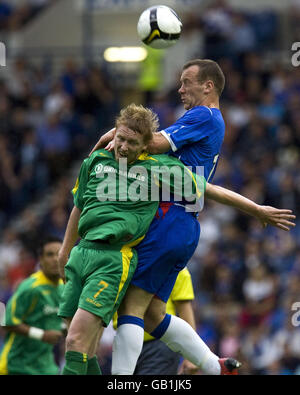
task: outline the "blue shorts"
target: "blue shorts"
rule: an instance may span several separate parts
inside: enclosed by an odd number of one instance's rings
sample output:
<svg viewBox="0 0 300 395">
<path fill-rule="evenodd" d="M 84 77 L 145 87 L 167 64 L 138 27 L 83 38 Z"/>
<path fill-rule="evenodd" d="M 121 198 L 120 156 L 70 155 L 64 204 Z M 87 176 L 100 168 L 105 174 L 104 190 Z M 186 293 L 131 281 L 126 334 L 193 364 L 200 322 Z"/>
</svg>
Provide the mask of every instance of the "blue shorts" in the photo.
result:
<svg viewBox="0 0 300 395">
<path fill-rule="evenodd" d="M 200 233 L 200 225 L 197 219 L 192 213 L 186 212 L 184 207 L 177 206 L 172 204 L 167 205 L 161 204 L 155 217 L 143 241 L 135 248 L 138 254 L 138 266 L 130 283 L 146 291 L 155 295 L 165 302 L 167 302 L 175 283 L 178 273 L 185 267 L 192 256 L 198 244 Z"/>
</svg>

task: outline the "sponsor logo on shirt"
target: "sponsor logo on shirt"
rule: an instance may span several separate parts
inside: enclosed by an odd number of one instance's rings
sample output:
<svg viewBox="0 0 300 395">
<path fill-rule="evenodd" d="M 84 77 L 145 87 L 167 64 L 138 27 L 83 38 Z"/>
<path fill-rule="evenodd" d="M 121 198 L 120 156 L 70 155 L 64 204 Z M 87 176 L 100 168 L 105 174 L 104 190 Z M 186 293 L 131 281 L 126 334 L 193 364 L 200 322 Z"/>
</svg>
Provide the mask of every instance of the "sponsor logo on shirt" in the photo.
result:
<svg viewBox="0 0 300 395">
<path fill-rule="evenodd" d="M 45 305 L 43 309 L 43 313 L 46 315 L 48 315 L 57 314 L 59 309 L 58 308 L 58 307 L 53 306 L 49 305 Z"/>
</svg>

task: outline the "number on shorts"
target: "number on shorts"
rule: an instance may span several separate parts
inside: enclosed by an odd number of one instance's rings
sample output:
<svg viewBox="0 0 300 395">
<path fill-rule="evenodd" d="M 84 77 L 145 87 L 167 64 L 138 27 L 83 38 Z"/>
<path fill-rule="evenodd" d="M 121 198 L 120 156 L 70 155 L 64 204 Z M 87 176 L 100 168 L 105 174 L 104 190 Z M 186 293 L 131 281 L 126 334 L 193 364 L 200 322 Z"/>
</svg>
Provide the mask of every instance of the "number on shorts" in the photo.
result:
<svg viewBox="0 0 300 395">
<path fill-rule="evenodd" d="M 100 286 L 99 290 L 95 293 L 94 298 L 95 300 L 103 290 L 107 288 L 109 284 L 106 282 L 102 280 L 101 280 L 98 285 Z"/>
</svg>

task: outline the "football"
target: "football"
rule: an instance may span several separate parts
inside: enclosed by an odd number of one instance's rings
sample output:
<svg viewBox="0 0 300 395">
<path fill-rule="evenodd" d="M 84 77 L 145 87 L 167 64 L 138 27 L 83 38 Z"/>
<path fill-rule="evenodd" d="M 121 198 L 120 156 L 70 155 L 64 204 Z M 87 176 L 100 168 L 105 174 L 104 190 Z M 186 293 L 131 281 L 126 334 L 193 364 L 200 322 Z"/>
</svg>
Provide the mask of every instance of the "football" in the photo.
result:
<svg viewBox="0 0 300 395">
<path fill-rule="evenodd" d="M 174 10 L 166 6 L 158 5 L 149 8 L 143 11 L 138 20 L 137 29 L 138 35 L 143 43 L 155 49 L 162 49 L 167 48 L 175 44 L 178 40 L 180 36 L 182 28 L 182 22 Z"/>
</svg>

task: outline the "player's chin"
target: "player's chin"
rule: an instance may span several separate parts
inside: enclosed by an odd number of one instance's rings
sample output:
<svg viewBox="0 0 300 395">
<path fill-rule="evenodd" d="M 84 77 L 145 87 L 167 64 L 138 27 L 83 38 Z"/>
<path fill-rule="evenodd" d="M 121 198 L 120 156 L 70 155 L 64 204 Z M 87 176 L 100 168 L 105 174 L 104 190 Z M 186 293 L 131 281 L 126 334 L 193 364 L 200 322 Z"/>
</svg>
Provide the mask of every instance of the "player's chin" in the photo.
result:
<svg viewBox="0 0 300 395">
<path fill-rule="evenodd" d="M 183 106 L 185 110 L 189 110 L 191 107 L 189 103 L 185 102 L 183 102 Z"/>
</svg>

